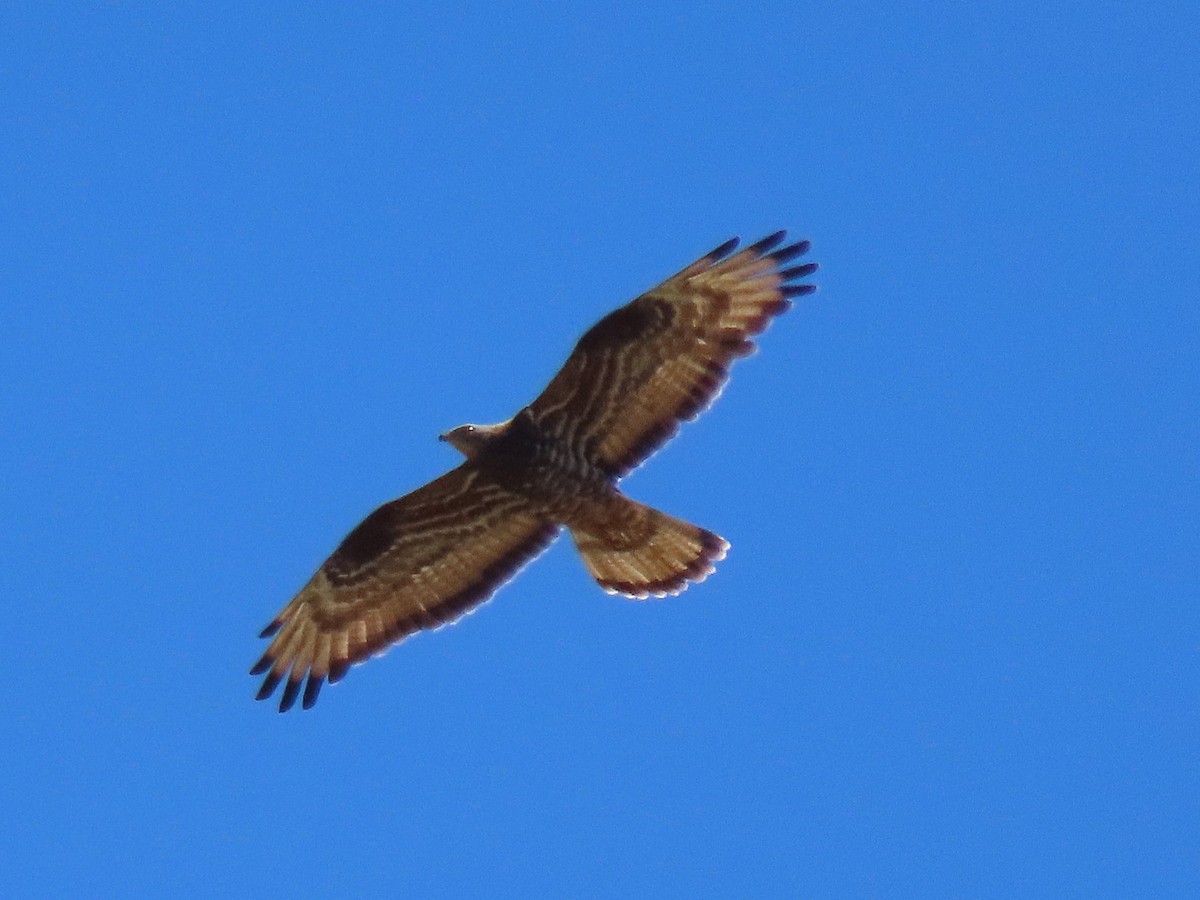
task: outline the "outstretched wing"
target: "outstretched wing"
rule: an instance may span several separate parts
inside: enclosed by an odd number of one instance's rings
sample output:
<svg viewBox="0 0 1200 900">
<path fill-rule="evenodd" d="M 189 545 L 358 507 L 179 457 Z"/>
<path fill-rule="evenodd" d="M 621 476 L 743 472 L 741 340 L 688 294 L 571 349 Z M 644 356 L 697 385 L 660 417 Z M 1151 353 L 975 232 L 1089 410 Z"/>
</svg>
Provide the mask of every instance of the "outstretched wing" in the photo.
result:
<svg viewBox="0 0 1200 900">
<path fill-rule="evenodd" d="M 781 247 L 786 234 L 782 230 L 735 254 L 737 238 L 727 242 L 674 276 L 601 320 L 582 337 L 564 366 L 528 410 L 541 429 L 614 476 L 625 475 L 677 432 L 680 422 L 693 418 L 713 401 L 727 379 L 732 361 L 755 350 L 751 338 L 764 330 L 772 318 L 789 308 L 789 299 L 815 291 L 812 284 L 794 283 L 817 269 L 815 262 L 782 269 L 783 264 L 809 251 L 807 240 Z"/>
<path fill-rule="evenodd" d="M 541 517 L 529 500 L 509 492 L 484 477 L 470 461 L 407 496 L 378 508 L 353 530 L 309 582 L 261 634 L 275 637 L 250 674 L 267 674 L 256 699 L 265 699 L 286 679 L 279 711 L 291 709 L 304 681 L 303 707 L 313 706 L 323 681 L 338 682 L 350 666 L 380 652 L 413 632 L 451 622 L 487 598 L 552 541 L 559 527 Z"/>
</svg>

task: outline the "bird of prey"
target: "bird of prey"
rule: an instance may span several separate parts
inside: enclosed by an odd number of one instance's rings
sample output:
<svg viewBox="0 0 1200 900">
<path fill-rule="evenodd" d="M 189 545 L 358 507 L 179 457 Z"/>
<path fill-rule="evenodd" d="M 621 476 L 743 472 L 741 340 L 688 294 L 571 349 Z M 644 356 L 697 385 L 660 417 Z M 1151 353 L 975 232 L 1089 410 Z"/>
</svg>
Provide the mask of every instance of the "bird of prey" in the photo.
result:
<svg viewBox="0 0 1200 900">
<path fill-rule="evenodd" d="M 608 592 L 638 599 L 676 594 L 710 574 L 730 545 L 719 535 L 626 498 L 617 483 L 713 401 L 727 379 L 731 362 L 755 350 L 751 339 L 790 306 L 789 299 L 813 292 L 813 284 L 799 282 L 818 268 L 815 263 L 786 266 L 809 250 L 807 240 L 787 245 L 782 230 L 738 252 L 735 237 L 633 301 L 607 315 L 583 335 L 563 366 L 540 396 L 507 421 L 493 425 L 463 425 L 439 436 L 467 458 L 460 466 L 411 493 L 376 509 L 344 539 L 302 590 L 260 634 L 272 641 L 250 674 L 266 675 L 256 699 L 266 699 L 284 682 L 279 710 L 288 711 L 303 691 L 303 708 L 312 707 L 324 682 L 338 682 L 350 668 L 414 632 L 452 622 L 483 601 L 549 545 L 564 525 L 570 532 L 590 574 Z"/>
</svg>

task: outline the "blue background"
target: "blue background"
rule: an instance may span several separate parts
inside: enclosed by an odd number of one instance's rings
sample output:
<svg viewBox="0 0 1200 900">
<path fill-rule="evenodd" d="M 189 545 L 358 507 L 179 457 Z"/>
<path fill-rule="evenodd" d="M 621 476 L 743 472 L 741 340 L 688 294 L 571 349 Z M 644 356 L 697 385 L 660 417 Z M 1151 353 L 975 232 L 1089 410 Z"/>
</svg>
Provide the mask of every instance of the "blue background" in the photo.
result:
<svg viewBox="0 0 1200 900">
<path fill-rule="evenodd" d="M 1200 15 L 1187 3 L 689 4 L 13 4 L 1 11 L 0 510 L 4 672 L 0 778 L 0 894 L 34 895 L 784 896 L 1195 896 L 1200 882 L 1197 274 L 1200 237 Z M 435 434 L 460 422 L 501 420 L 535 396 L 591 322 L 735 233 L 751 240 L 782 226 L 813 240 L 821 290 L 775 324 L 715 407 L 625 485 L 633 496 L 723 533 L 734 547 L 715 577 L 676 600 L 639 604 L 601 594 L 565 540 L 459 626 L 414 638 L 325 691 L 315 711 L 281 716 L 252 700 L 259 631 L 362 515 L 457 463 Z"/>
</svg>

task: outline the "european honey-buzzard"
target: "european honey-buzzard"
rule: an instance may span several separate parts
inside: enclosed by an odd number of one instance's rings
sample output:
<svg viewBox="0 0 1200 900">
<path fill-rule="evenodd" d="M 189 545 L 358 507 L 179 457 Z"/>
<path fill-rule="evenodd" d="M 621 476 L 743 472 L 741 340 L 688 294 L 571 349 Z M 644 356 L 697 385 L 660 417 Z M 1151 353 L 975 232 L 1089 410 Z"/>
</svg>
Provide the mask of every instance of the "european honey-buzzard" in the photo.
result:
<svg viewBox="0 0 1200 900">
<path fill-rule="evenodd" d="M 782 230 L 737 253 L 735 237 L 651 290 L 603 318 L 584 335 L 544 393 L 506 422 L 489 426 L 463 425 L 440 436 L 467 457 L 462 465 L 421 488 L 374 511 L 351 532 L 307 584 L 261 633 L 273 640 L 250 674 L 266 674 L 257 699 L 266 699 L 285 681 L 279 711 L 291 709 L 303 689 L 303 708 L 311 708 L 324 681 L 338 682 L 350 667 L 415 632 L 452 622 L 485 600 L 550 543 L 563 525 L 569 530 L 589 572 L 607 592 L 638 598 L 676 594 L 710 574 L 730 545 L 718 535 L 628 499 L 618 490 L 618 481 L 716 399 L 733 361 L 754 351 L 753 339 L 795 298 L 816 289 L 798 281 L 818 269 L 815 263 L 783 267 L 810 249 L 807 241 L 785 245 Z"/>
</svg>

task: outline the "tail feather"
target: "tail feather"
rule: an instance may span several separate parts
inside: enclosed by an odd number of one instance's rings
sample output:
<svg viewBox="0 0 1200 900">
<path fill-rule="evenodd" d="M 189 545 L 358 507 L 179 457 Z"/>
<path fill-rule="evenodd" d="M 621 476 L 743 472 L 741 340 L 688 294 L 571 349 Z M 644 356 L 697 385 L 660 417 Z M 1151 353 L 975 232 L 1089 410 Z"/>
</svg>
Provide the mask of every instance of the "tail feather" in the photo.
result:
<svg viewBox="0 0 1200 900">
<path fill-rule="evenodd" d="M 588 570 L 605 591 L 641 599 L 679 594 L 693 583 L 702 581 L 715 570 L 715 564 L 725 557 L 730 544 L 717 534 L 622 497 L 627 506 L 624 516 L 615 517 L 621 523 L 600 533 L 572 528 L 572 536 Z"/>
</svg>

